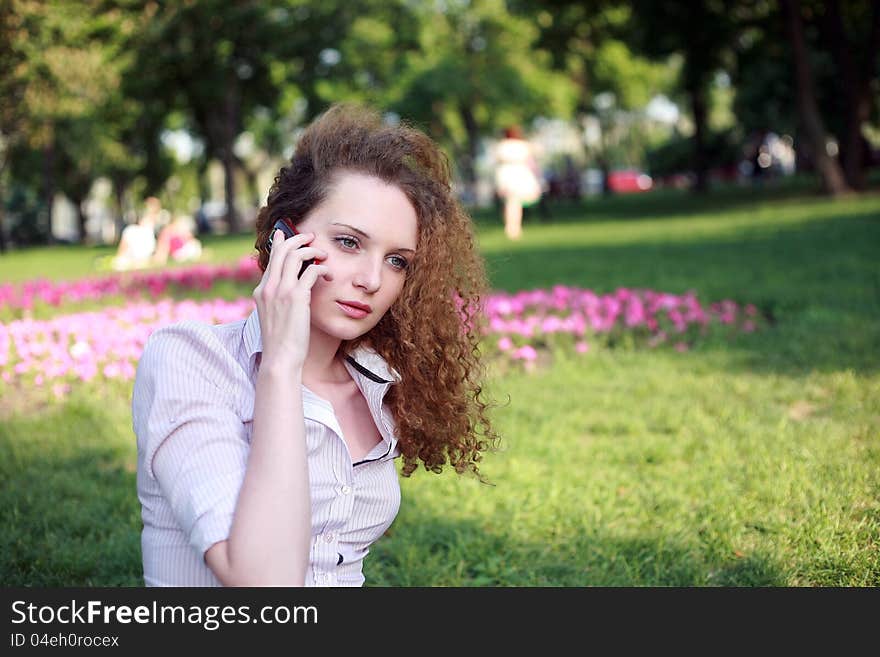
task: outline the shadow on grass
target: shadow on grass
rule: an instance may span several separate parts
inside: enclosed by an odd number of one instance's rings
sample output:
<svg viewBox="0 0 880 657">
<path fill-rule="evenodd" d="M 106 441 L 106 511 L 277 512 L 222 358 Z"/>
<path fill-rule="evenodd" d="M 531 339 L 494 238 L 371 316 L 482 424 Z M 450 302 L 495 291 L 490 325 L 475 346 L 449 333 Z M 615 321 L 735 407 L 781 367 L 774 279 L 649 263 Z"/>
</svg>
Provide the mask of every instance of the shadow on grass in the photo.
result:
<svg viewBox="0 0 880 657">
<path fill-rule="evenodd" d="M 608 221 L 679 219 L 690 215 L 740 210 L 747 207 L 771 202 L 800 201 L 812 199 L 828 201 L 828 197 L 821 194 L 813 182 L 803 179 L 760 188 L 728 184 L 716 187 L 709 193 L 701 195 L 682 190 L 660 189 L 645 193 L 585 197 L 579 201 L 563 200 L 548 200 L 543 211 L 536 206 L 524 209 L 523 221 L 526 228 L 531 224 Z M 471 214 L 476 224 L 482 226 L 501 225 L 503 221 L 500 207 L 474 209 Z"/>
<path fill-rule="evenodd" d="M 143 586 L 140 553 L 140 515 L 129 451 L 120 447 L 105 416 L 87 405 L 74 403 L 36 418 L 12 419 L 0 424 L 0 472 L 6 484 L 0 493 L 0 522 L 4 528 L 0 542 L 0 576 L 5 586 Z M 370 586 L 498 586 L 784 586 L 784 581 L 773 565 L 758 555 L 742 559 L 708 557 L 693 546 L 679 545 L 660 534 L 632 540 L 602 534 L 557 536 L 547 543 L 523 542 L 511 533 L 494 531 L 473 521 L 456 521 L 435 517 L 421 509 L 417 500 L 407 499 L 401 517 L 374 547 L 364 567 Z M 60 423 L 66 423 L 66 431 L 52 431 Z M 73 444 L 70 435 L 84 436 Z"/>
<path fill-rule="evenodd" d="M 469 520 L 452 521 L 421 509 L 417 500 L 405 499 L 401 515 L 389 531 L 372 549 L 365 563 L 365 574 L 368 586 L 475 586 L 564 587 L 604 586 L 617 587 L 648 586 L 786 586 L 783 574 L 768 560 L 759 555 L 723 558 L 711 556 L 691 546 L 677 544 L 662 535 L 633 539 L 605 535 L 599 530 L 595 534 L 548 537 L 548 543 L 525 543 L 515 537 Z"/>
<path fill-rule="evenodd" d="M 568 248 L 529 248 L 523 243 L 513 252 L 487 254 L 488 269 L 493 281 L 503 281 L 505 290 L 547 288 L 557 284 L 584 287 L 604 294 L 620 287 L 649 289 L 680 294 L 693 289 L 704 304 L 729 298 L 741 304 L 754 303 L 770 321 L 769 329 L 741 337 L 721 348 L 741 353 L 743 367 L 785 373 L 799 373 L 805 370 L 874 372 L 880 369 L 880 257 L 880 223 L 871 212 L 838 214 L 766 233 L 732 236 L 728 239 L 587 247 L 579 245 Z"/>
<path fill-rule="evenodd" d="M 135 475 L 128 455 L 121 453 L 109 419 L 89 405 L 73 403 L 59 406 L 32 417 L 4 418 L 0 425 L 0 470 L 4 484 L 0 496 L 0 524 L 3 528 L 0 544 L 0 581 L 6 586 L 143 586 L 140 550 L 140 509 L 136 495 Z M 72 436 L 78 437 L 75 444 L 69 443 Z"/>
</svg>

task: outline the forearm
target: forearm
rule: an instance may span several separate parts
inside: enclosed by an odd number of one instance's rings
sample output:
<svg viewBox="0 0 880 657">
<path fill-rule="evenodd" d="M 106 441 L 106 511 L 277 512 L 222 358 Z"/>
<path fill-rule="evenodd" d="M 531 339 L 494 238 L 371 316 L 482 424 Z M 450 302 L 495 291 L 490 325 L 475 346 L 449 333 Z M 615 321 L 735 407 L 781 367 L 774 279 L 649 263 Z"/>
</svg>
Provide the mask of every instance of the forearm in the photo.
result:
<svg viewBox="0 0 880 657">
<path fill-rule="evenodd" d="M 309 556 L 311 529 L 311 509 L 302 399 L 301 370 L 286 371 L 264 364 L 257 377 L 252 438 L 246 474 L 240 491 L 227 548 L 229 570 L 236 585 L 267 585 L 298 586 L 303 584 Z"/>
</svg>

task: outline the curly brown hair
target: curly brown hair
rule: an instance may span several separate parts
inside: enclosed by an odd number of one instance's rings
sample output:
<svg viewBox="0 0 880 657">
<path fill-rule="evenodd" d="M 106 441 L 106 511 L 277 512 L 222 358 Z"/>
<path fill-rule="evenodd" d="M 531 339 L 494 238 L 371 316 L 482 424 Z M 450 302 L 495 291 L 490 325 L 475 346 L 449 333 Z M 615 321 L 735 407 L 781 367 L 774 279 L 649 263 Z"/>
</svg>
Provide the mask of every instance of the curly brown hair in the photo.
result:
<svg viewBox="0 0 880 657">
<path fill-rule="evenodd" d="M 403 461 L 402 474 L 409 477 L 422 461 L 426 470 L 439 473 L 448 462 L 458 473 L 471 472 L 484 480 L 477 466 L 484 451 L 497 448 L 500 439 L 491 426 L 481 381 L 485 373 L 480 360 L 479 341 L 483 319 L 481 302 L 488 288 L 483 262 L 476 250 L 471 220 L 456 201 L 451 185 L 450 161 L 429 137 L 408 124 L 387 125 L 375 111 L 347 104 L 334 105 L 306 128 L 288 165 L 282 167 L 256 220 L 256 245 L 260 270 L 264 272 L 270 256 L 266 245 L 275 221 L 286 217 L 298 224 L 325 199 L 338 173 L 345 171 L 369 175 L 400 188 L 416 210 L 418 225 L 418 249 L 409 266 L 402 292 L 390 309 L 370 332 L 339 347 L 345 354 L 364 344 L 376 350 L 402 377 L 399 385 L 392 386 L 385 398 L 394 417 Z"/>
</svg>

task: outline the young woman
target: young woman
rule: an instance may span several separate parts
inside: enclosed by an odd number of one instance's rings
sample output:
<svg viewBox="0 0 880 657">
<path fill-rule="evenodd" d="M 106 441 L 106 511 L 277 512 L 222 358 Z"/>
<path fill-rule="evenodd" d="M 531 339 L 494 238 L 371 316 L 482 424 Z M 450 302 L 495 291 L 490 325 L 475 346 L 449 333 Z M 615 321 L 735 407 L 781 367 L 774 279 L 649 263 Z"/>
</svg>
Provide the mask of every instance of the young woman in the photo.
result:
<svg viewBox="0 0 880 657">
<path fill-rule="evenodd" d="M 156 331 L 148 341 L 138 367 L 132 400 L 133 424 L 138 444 L 138 490 L 144 524 L 142 546 L 145 583 L 152 586 L 295 585 L 357 586 L 363 584 L 362 564 L 370 546 L 393 523 L 400 501 L 396 456 L 406 477 L 421 465 L 436 473 L 445 465 L 478 475 L 480 455 L 497 444 L 482 396 L 478 344 L 481 296 L 487 286 L 469 220 L 452 195 L 448 160 L 428 137 L 411 127 L 385 125 L 373 111 L 336 105 L 312 123 L 304 133 L 288 166 L 282 168 L 256 221 L 256 245 L 262 278 L 254 291 L 256 310 L 244 321 L 215 326 L 186 321 Z M 294 224 L 298 233 L 287 239 L 274 227 L 279 220 Z"/>
</svg>

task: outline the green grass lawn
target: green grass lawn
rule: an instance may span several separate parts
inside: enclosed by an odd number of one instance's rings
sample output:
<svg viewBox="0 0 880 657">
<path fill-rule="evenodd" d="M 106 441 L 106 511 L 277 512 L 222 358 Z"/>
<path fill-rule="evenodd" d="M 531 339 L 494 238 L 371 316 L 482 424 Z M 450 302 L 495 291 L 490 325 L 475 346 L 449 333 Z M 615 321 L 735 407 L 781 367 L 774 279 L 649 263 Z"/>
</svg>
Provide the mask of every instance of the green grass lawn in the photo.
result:
<svg viewBox="0 0 880 657">
<path fill-rule="evenodd" d="M 875 194 L 834 201 L 813 196 L 729 190 L 698 199 L 677 192 L 588 202 L 556 209 L 550 222 L 529 218 L 521 243 L 507 243 L 496 218 L 478 213 L 479 240 L 495 288 L 509 290 L 567 284 L 606 292 L 619 287 L 642 287 L 677 293 L 693 289 L 704 303 L 728 298 L 757 305 L 772 319 L 768 329 L 731 340 L 710 338 L 690 351 L 624 349 L 558 357 L 539 371 L 494 374 L 488 388 L 500 404 L 493 415 L 504 438 L 504 450 L 486 457 L 481 467 L 492 486 L 448 473 L 439 476 L 421 471 L 403 482 L 401 515 L 365 561 L 367 585 L 541 586 L 878 586 L 880 580 L 880 197 Z M 135 491 L 135 444 L 129 417 L 130 384 L 102 383 L 78 388 L 67 402 L 31 406 L 22 414 L 15 400 L 0 400 L 0 581 L 5 585 L 140 585 L 140 510 Z M 43 272 L 54 279 L 87 275 L 96 249 L 35 249 L 0 257 L 0 280 L 23 280 Z M 219 261 L 248 252 L 252 237 L 228 236 L 208 239 Z M 219 293 L 233 297 L 250 292 L 227 285 Z"/>
</svg>

